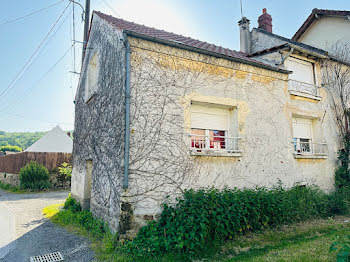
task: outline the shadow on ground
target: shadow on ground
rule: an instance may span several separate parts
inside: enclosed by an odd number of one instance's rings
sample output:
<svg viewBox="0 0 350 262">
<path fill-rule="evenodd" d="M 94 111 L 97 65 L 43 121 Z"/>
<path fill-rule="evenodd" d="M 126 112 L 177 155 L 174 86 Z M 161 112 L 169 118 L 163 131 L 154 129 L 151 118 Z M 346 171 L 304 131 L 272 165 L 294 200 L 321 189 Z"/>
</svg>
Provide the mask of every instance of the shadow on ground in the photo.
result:
<svg viewBox="0 0 350 262">
<path fill-rule="evenodd" d="M 63 256 L 65 261 L 74 261 L 85 262 L 94 260 L 94 252 L 89 248 L 90 244 L 87 239 L 70 233 L 47 220 L 45 220 L 41 225 L 28 232 L 21 237 L 1 248 L 0 249 L 0 262 L 25 262 L 30 261 L 30 257 L 33 256 L 42 255 L 55 252 L 60 252 Z"/>
</svg>

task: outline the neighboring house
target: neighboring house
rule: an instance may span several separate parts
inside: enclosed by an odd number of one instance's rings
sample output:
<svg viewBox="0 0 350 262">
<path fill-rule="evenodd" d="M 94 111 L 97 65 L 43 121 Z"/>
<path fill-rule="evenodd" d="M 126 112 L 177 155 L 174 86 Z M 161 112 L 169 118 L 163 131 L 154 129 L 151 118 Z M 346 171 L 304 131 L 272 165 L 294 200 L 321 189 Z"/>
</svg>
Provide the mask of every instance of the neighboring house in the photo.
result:
<svg viewBox="0 0 350 262">
<path fill-rule="evenodd" d="M 298 184 L 315 184 L 326 190 L 333 189 L 333 178 L 338 148 L 337 132 L 324 88 L 320 88 L 320 59 L 329 59 L 325 51 L 272 34 L 272 19 L 265 11 L 259 20 L 259 28 L 249 31 L 249 20 L 244 18 L 239 22 L 241 38 L 241 52 L 232 50 L 190 38 L 137 24 L 96 12 L 92 16 L 89 38 L 76 97 L 76 105 L 73 162 L 72 195 L 97 216 L 108 221 L 112 229 L 126 231 L 131 221 L 125 221 L 133 210 L 133 221 L 137 223 L 159 212 L 162 201 L 171 201 L 185 188 L 218 187 L 251 187 L 260 186 L 271 187 L 279 185 L 289 187 Z"/>
<path fill-rule="evenodd" d="M 68 136 L 66 132 L 62 130 L 58 125 L 51 130 L 49 131 L 41 138 L 25 150 L 25 152 L 53 152 L 72 153 L 73 145 L 73 140 Z"/>
<path fill-rule="evenodd" d="M 346 43 L 350 43 L 350 11 L 334 10 L 329 10 L 313 9 L 312 12 L 295 34 L 292 38 L 292 40 L 307 44 L 321 49 L 330 50 L 336 44 L 340 42 Z"/>
</svg>

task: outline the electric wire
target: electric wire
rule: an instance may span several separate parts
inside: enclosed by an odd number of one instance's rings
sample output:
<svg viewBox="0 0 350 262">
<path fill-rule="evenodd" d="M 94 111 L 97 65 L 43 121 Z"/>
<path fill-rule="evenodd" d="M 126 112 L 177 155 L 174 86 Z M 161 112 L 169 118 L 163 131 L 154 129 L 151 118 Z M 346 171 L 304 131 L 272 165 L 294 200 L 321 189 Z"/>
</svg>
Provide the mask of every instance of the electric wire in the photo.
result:
<svg viewBox="0 0 350 262">
<path fill-rule="evenodd" d="M 71 13 L 72 12 L 68 13 L 66 17 L 65 17 L 61 23 L 57 28 L 55 32 L 53 33 L 49 39 L 45 44 L 36 57 L 32 62 L 31 64 L 35 62 L 36 60 L 45 49 L 60 29 L 67 19 Z M 9 101 L 8 101 L 9 106 L 10 104 L 12 105 L 14 104 Z M 5 105 L 4 108 L 8 106 L 8 105 Z M 16 101 L 18 101 L 17 98 Z"/>
<path fill-rule="evenodd" d="M 74 42 L 69 48 L 69 49 L 65 51 L 65 52 L 50 68 L 29 88 L 18 100 L 11 104 L 11 108 L 10 109 L 24 100 L 39 84 L 59 63 L 63 60 L 66 55 L 70 52 L 74 45 Z"/>
<path fill-rule="evenodd" d="M 75 43 L 73 43 L 69 48 L 46 72 L 42 75 L 40 79 L 37 80 L 25 94 L 12 105 L 12 107 L 13 107 L 19 103 L 32 92 L 47 75 L 58 65 L 71 50 Z M 10 112 L 2 111 L 0 112 L 3 114 L 13 115 L 15 116 L 24 118 L 28 119 L 28 118 L 19 114 Z M 45 120 L 35 119 L 31 119 L 34 120 L 48 122 L 52 123 L 63 124 L 73 124 L 71 123 L 57 122 Z"/>
<path fill-rule="evenodd" d="M 119 14 L 104 0 L 102 0 L 115 14 L 120 18 L 121 18 Z"/>
<path fill-rule="evenodd" d="M 46 40 L 55 27 L 66 11 L 69 6 L 71 2 L 65 7 L 65 8 L 53 25 L 42 41 L 41 41 L 39 45 L 35 50 L 34 52 L 26 62 L 24 65 L 16 75 L 12 81 L 10 83 L 0 94 L 0 102 L 1 100 L 1 99 L 8 90 L 14 87 L 16 83 L 23 75 L 29 68 L 33 63 L 31 63 L 28 67 L 28 64 L 32 61 L 33 57 L 37 54 L 39 50 Z"/>
<path fill-rule="evenodd" d="M 66 0 L 63 0 L 59 1 L 51 5 L 46 7 L 33 12 L 20 17 L 18 17 L 14 19 L 0 23 L 0 27 L 1 26 L 17 21 L 28 17 L 43 11 L 48 9 L 60 3 L 65 1 Z"/>
<path fill-rule="evenodd" d="M 49 123 L 58 124 L 69 125 L 73 125 L 73 123 L 65 122 L 56 122 L 48 120 L 40 119 L 29 118 L 25 116 L 19 114 L 13 113 L 3 112 L 3 114 L 5 114 L 9 115 L 14 116 L 25 119 L 25 120 L 29 120 L 45 122 Z"/>
</svg>

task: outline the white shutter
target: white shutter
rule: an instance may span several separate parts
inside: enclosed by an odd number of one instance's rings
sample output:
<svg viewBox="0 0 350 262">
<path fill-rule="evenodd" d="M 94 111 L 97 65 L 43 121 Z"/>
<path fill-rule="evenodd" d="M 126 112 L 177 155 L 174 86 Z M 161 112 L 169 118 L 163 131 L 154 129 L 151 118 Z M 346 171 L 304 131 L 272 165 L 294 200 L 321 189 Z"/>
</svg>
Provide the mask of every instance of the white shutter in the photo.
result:
<svg viewBox="0 0 350 262">
<path fill-rule="evenodd" d="M 229 120 L 228 122 L 229 116 L 229 110 L 220 108 L 202 106 L 200 105 L 192 105 L 191 108 L 191 128 L 205 129 L 216 130 L 224 130 L 224 131 L 228 130 L 229 124 L 228 126 Z"/>
<path fill-rule="evenodd" d="M 311 119 L 297 118 L 293 118 L 293 137 L 298 138 L 312 139 L 312 121 Z"/>
<path fill-rule="evenodd" d="M 300 59 L 288 58 L 285 62 L 287 69 L 288 70 L 293 71 L 293 73 L 289 75 L 289 79 L 307 83 L 313 85 L 314 83 L 314 76 L 312 63 L 301 60 Z"/>
</svg>

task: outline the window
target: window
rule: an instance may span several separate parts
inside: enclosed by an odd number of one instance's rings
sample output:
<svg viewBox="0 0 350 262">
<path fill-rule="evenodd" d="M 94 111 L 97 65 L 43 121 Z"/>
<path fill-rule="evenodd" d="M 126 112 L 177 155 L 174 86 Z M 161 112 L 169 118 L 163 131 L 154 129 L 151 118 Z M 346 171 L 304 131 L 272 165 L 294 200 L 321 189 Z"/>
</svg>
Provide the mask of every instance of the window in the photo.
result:
<svg viewBox="0 0 350 262">
<path fill-rule="evenodd" d="M 311 95 L 314 96 L 318 96 L 319 92 L 318 93 L 318 88 L 315 84 L 314 64 L 313 63 L 291 57 L 290 57 L 285 61 L 286 69 L 292 71 L 293 73 L 289 75 L 289 90 Z"/>
<path fill-rule="evenodd" d="M 86 102 L 90 100 L 90 99 L 96 92 L 97 91 L 98 79 L 98 54 L 96 53 L 89 62 L 87 72 L 86 95 L 85 93 L 86 98 L 85 100 Z"/>
<path fill-rule="evenodd" d="M 235 152 L 239 151 L 239 143 L 238 145 L 239 137 L 229 136 L 233 134 L 233 110 L 226 107 L 217 107 L 209 105 L 199 105 L 195 104 L 191 106 L 191 144 L 190 146 L 193 151 L 202 152 L 209 150 L 214 151 L 226 151 Z"/>
<path fill-rule="evenodd" d="M 294 151 L 295 155 L 308 156 L 327 156 L 328 152 L 327 144 L 323 141 L 324 142 L 319 142 L 315 141 L 314 137 L 313 128 L 313 120 L 311 119 L 297 117 L 293 117 L 292 123 L 293 125 L 293 143 Z"/>
<path fill-rule="evenodd" d="M 294 80 L 312 85 L 316 84 L 315 83 L 314 78 L 314 74 L 313 63 L 309 62 L 303 60 L 290 57 L 286 61 L 286 66 L 288 70 L 293 71 L 293 73 L 289 75 L 289 79 Z"/>
<path fill-rule="evenodd" d="M 312 121 L 311 119 L 299 118 L 293 117 L 293 139 L 294 149 L 295 153 L 300 154 L 310 154 L 312 153 L 311 149 L 312 135 Z"/>
</svg>

